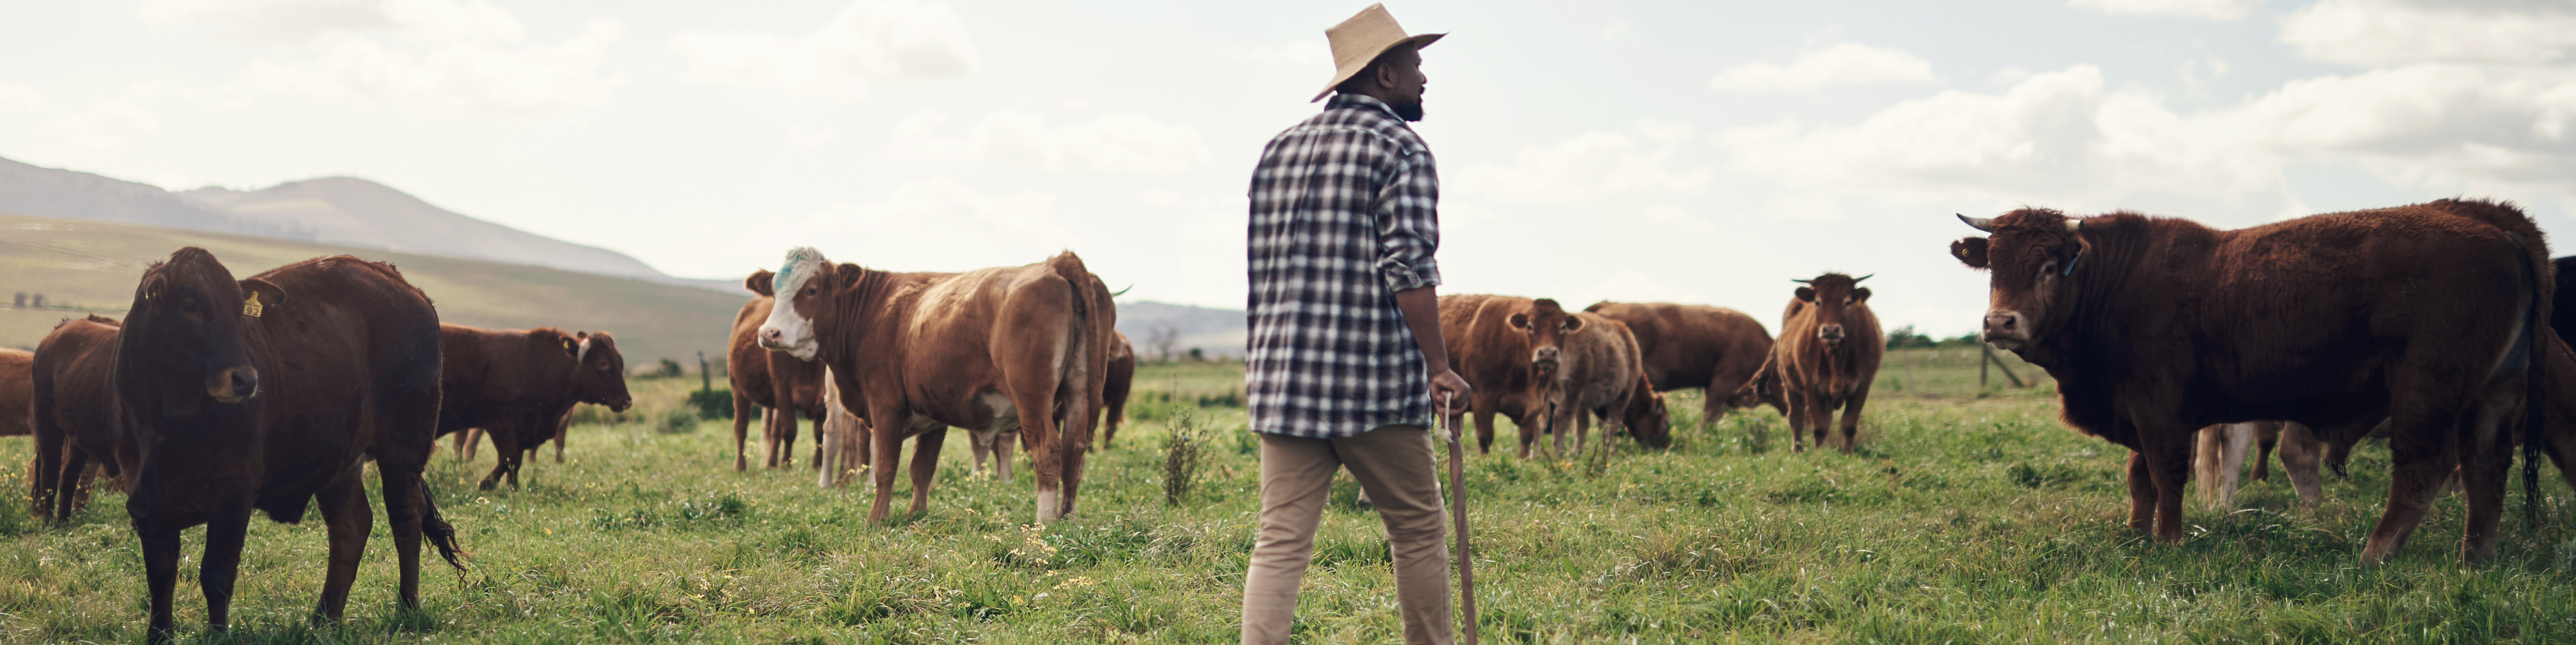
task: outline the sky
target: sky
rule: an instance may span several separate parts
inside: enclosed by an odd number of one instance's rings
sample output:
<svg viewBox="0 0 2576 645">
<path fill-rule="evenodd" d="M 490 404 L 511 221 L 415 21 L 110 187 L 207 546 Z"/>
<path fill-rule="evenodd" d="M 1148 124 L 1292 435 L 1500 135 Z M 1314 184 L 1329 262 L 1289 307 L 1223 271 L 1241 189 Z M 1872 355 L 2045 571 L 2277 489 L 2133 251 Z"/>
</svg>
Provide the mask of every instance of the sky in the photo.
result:
<svg viewBox="0 0 2576 645">
<path fill-rule="evenodd" d="M 375 179 L 459 213 L 630 254 L 674 276 L 729 278 L 778 264 L 790 246 L 813 245 L 835 260 L 906 272 L 1025 264 L 1069 248 L 1128 298 L 1235 308 L 1243 306 L 1245 188 L 1262 143 L 1312 112 L 1333 68 L 1322 31 L 1366 6 L 1358 2 L 962 2 L 862 0 L 703 3 L 449 0 L 0 0 L 0 157 L 184 189 L 211 184 L 246 189 L 332 174 Z M 1591 2 L 1394 2 L 1388 9 L 1410 32 L 1451 34 L 1424 51 L 1427 119 L 1417 124 L 1442 172 L 1443 292 L 1718 304 L 1771 323 L 1799 279 L 1831 270 L 1866 275 L 1882 325 L 1956 336 L 1976 329 L 1986 278 L 1946 255 L 1947 242 L 1973 233 L 1950 214 L 1994 215 L 2026 204 L 2088 214 L 2124 208 L 2234 228 L 2308 214 L 2471 196 L 2516 200 L 2559 240 L 2575 239 L 2576 2 L 2525 0 L 2163 0 Z"/>
</svg>

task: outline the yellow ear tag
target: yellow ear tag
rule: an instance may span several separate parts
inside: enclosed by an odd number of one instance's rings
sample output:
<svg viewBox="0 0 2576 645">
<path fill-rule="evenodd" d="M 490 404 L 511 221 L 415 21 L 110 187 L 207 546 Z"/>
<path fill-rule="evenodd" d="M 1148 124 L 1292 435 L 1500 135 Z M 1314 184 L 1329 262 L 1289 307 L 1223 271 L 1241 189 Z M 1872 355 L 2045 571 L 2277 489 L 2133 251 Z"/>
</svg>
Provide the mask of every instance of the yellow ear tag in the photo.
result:
<svg viewBox="0 0 2576 645">
<path fill-rule="evenodd" d="M 260 317 L 264 308 L 260 302 L 257 292 L 252 292 L 246 301 L 243 306 L 242 313 L 247 316 L 254 317 Z"/>
</svg>

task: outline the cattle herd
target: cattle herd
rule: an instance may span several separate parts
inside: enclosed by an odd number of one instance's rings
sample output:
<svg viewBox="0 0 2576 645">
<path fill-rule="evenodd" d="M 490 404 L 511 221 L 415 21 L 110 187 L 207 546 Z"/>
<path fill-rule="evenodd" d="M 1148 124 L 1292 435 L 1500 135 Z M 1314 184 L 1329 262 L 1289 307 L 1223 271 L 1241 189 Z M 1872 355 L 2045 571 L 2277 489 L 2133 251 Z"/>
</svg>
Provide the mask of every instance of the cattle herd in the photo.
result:
<svg viewBox="0 0 2576 645">
<path fill-rule="evenodd" d="M 2129 448 L 2130 526 L 2169 542 L 2182 538 L 2182 488 L 2195 472 L 2220 500 L 2232 495 L 2249 452 L 2261 479 L 2276 448 L 2302 502 L 2318 501 L 2320 467 L 2338 469 L 2360 439 L 2386 437 L 2393 476 L 2386 509 L 2360 553 L 2370 563 L 2392 557 L 2445 488 L 2464 490 L 2469 510 L 2459 556 L 2473 562 L 2492 556 L 2515 446 L 2523 449 L 2526 495 L 2536 493 L 2536 459 L 2576 457 L 2576 359 L 2551 312 L 2565 303 L 2545 241 L 2529 217 L 2507 202 L 2447 200 L 2396 208 L 2318 215 L 2233 231 L 2123 211 L 2084 218 L 2032 207 L 1963 222 L 1988 235 L 1950 242 L 1950 254 L 1991 281 L 1983 338 L 2052 374 L 2068 426 Z M 29 508 L 51 522 L 68 521 L 93 477 L 123 491 L 145 564 L 153 641 L 169 638 L 182 529 L 208 526 L 200 578 L 211 627 L 222 629 L 251 512 L 289 523 L 317 507 L 328 530 L 328 565 L 317 617 L 340 616 L 373 523 L 362 464 L 374 461 L 399 560 L 399 602 L 416 606 L 422 538 L 459 569 L 459 544 L 422 480 L 435 436 L 457 434 L 460 456 L 489 435 L 498 462 L 479 486 L 515 485 L 523 458 L 563 434 L 576 404 L 628 408 L 624 360 L 608 332 L 486 329 L 441 324 L 430 298 L 389 265 L 341 255 L 298 262 L 239 280 L 209 252 L 191 246 L 143 270 L 126 317 L 66 319 L 32 353 L 0 349 L 0 434 L 33 434 Z M 1031 265 L 951 273 L 895 273 L 830 261 L 813 248 L 794 248 L 780 270 L 753 272 L 727 348 L 737 471 L 749 469 L 748 425 L 763 416 L 759 461 L 772 469 L 791 463 L 802 417 L 816 422 L 812 465 L 825 486 L 864 474 L 874 481 L 870 520 L 889 515 L 902 440 L 913 439 L 910 513 L 924 511 L 947 429 L 967 430 L 976 468 L 1012 481 L 1013 449 L 1026 451 L 1040 523 L 1075 512 L 1087 455 L 1114 438 L 1137 364 L 1106 283 L 1070 251 Z M 1775 340 L 1749 315 L 1706 305 L 1602 302 L 1574 312 L 1547 298 L 1448 294 L 1437 306 L 1451 367 L 1469 382 L 1478 451 L 1491 450 L 1495 413 L 1517 425 L 1519 457 L 1583 450 L 1591 424 L 1657 449 L 1673 441 L 1663 391 L 1703 388 L 1703 428 L 1733 408 L 1769 405 L 1789 419 L 1793 448 L 1853 448 L 1884 345 L 1863 276 L 1829 273 L 1796 281 Z"/>
</svg>

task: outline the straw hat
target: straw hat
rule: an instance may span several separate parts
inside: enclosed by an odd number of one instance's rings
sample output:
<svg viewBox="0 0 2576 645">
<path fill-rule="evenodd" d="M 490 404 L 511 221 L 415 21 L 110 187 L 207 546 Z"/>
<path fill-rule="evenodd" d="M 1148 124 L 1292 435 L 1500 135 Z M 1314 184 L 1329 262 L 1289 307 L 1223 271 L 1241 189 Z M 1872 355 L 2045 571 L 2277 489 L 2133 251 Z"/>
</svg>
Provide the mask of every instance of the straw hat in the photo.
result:
<svg viewBox="0 0 2576 645">
<path fill-rule="evenodd" d="M 1335 76 L 1311 102 L 1321 100 L 1333 92 L 1333 88 L 1357 75 L 1381 54 L 1399 45 L 1422 47 L 1443 37 L 1445 33 L 1408 36 L 1381 4 L 1372 4 L 1357 14 L 1326 31 L 1337 68 Z"/>
</svg>

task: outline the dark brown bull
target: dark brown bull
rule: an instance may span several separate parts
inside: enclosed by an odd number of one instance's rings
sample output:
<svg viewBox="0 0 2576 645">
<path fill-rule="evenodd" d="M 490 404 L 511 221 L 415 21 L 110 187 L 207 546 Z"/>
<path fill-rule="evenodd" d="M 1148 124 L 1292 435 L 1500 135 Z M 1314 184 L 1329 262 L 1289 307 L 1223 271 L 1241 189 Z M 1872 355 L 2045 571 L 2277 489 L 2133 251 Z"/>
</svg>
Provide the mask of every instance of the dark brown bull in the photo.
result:
<svg viewBox="0 0 2576 645">
<path fill-rule="evenodd" d="M 65 523 L 81 504 L 80 485 L 96 463 L 111 477 L 121 477 L 139 464 L 140 451 L 123 421 L 123 412 L 115 393 L 115 352 L 121 327 L 118 321 L 92 314 L 83 319 L 67 319 L 50 332 L 31 356 L 30 415 L 35 451 L 29 470 L 30 498 L 34 516 Z"/>
<path fill-rule="evenodd" d="M 419 545 L 425 534 L 454 565 L 454 530 L 441 519 L 420 475 L 432 449 L 440 399 L 440 333 L 430 300 L 389 266 L 342 255 L 303 261 L 238 281 L 210 253 L 190 246 L 144 271 L 115 352 L 117 398 L 143 452 L 127 507 L 140 542 L 150 590 L 150 640 L 169 640 L 182 529 L 206 524 L 200 582 L 207 600 L 209 627 L 224 630 L 247 525 L 255 509 L 280 522 L 299 522 L 308 508 L 319 507 L 329 531 L 329 563 L 315 615 L 335 621 L 342 615 L 374 519 L 365 496 L 364 463 L 375 460 L 397 552 L 400 606 L 418 607 Z"/>
<path fill-rule="evenodd" d="M 460 461 L 471 461 L 477 454 L 476 446 L 484 441 L 485 429 L 477 427 L 452 435 L 451 440 Z M 569 428 L 572 424 L 575 408 L 567 408 L 555 424 L 549 434 L 542 436 L 551 436 L 555 448 L 554 461 L 559 464 L 565 463 L 564 450 Z M 528 442 L 527 458 L 533 459 L 543 441 Z"/>
<path fill-rule="evenodd" d="M 1579 322 L 1563 335 L 1559 363 L 1551 379 L 1542 382 L 1544 407 L 1553 414 L 1546 423 L 1555 453 L 1566 454 L 1568 433 L 1574 434 L 1572 449 L 1579 454 L 1593 417 L 1601 417 L 1606 435 L 1613 431 L 1624 431 L 1647 447 L 1662 448 L 1670 446 L 1670 419 L 1662 398 L 1645 376 L 1636 341 L 1626 325 L 1604 316 L 1586 312 L 1571 314 Z M 1535 436 L 1534 429 L 1525 425 L 1520 432 L 1524 457 Z"/>
<path fill-rule="evenodd" d="M 1788 409 L 1785 401 L 1775 397 L 1753 401 L 1737 401 L 1734 395 L 1759 372 L 1771 352 L 1773 338 L 1757 320 L 1738 311 L 1711 306 L 1664 303 L 1624 303 L 1604 301 L 1584 309 L 1625 324 L 1637 340 L 1647 376 L 1659 392 L 1698 387 L 1703 389 L 1702 427 L 1712 425 L 1733 407 L 1769 404 L 1785 415 Z"/>
<path fill-rule="evenodd" d="M 1036 520 L 1048 522 L 1074 511 L 1096 410 L 1102 400 L 1116 314 L 1108 289 L 1069 251 L 1039 264 L 956 273 L 890 273 L 830 262 L 811 247 L 791 250 L 774 288 L 786 300 L 760 329 L 761 345 L 827 364 L 846 400 L 862 402 L 872 427 L 875 491 L 870 520 L 882 520 L 888 513 L 900 440 L 916 436 L 911 513 L 923 512 L 946 428 L 955 426 L 988 433 L 1020 433 L 1030 453 L 1037 486 Z"/>
<path fill-rule="evenodd" d="M 2318 215 L 2239 230 L 2215 230 L 2194 222 L 2122 212 L 2075 220 L 2053 210 L 2025 208 L 1993 218 L 1961 218 L 1993 236 L 1954 241 L 1951 252 L 1970 267 L 1991 270 L 1991 305 L 1985 321 L 1986 339 L 2049 371 L 2058 383 L 2067 423 L 2130 449 L 2131 526 L 2175 543 L 2182 538 L 2182 503 L 2193 431 L 2210 424 L 2275 418 L 2302 424 L 2327 443 L 2349 444 L 2388 418 L 2393 473 L 2389 501 L 2361 552 L 2364 562 L 2384 562 L 2402 547 L 2453 470 L 2460 472 L 2470 503 L 2460 556 L 2482 562 L 2493 553 L 2509 452 L 2507 419 L 2520 411 L 2543 361 L 2532 359 L 2545 335 L 2551 280 L 2545 240 L 2529 218 L 2510 205 L 2477 200 L 2442 200 L 2407 207 Z"/>
<path fill-rule="evenodd" d="M 1794 449 L 1799 451 L 1811 428 L 1815 447 L 1826 447 L 1840 411 L 1841 450 L 1847 454 L 1855 450 L 1857 430 L 1885 348 L 1877 320 L 1866 303 L 1872 292 L 1855 284 L 1869 276 L 1854 278 L 1844 274 L 1827 273 L 1810 280 L 1795 280 L 1808 286 L 1798 287 L 1784 313 L 1782 331 L 1767 363 L 1753 381 L 1735 395 L 1736 401 L 1785 400 Z"/>
<path fill-rule="evenodd" d="M 523 456 L 557 434 L 571 409 L 579 403 L 600 404 L 621 412 L 633 404 L 624 379 L 625 365 L 610 333 L 567 332 L 547 326 L 529 330 L 489 330 L 443 323 L 440 327 L 442 355 L 442 401 L 439 409 L 437 431 L 443 435 L 481 427 L 492 440 L 497 464 L 478 486 L 488 490 L 505 479 L 515 488 Z"/>
<path fill-rule="evenodd" d="M 31 424 L 33 352 L 24 350 L 0 348 L 0 436 L 27 435 L 33 433 Z"/>
<path fill-rule="evenodd" d="M 728 377 L 735 402 L 733 431 L 736 442 L 736 471 L 747 470 L 747 459 L 743 448 L 750 419 L 760 415 L 764 423 L 761 436 L 765 467 L 775 468 L 791 460 L 799 428 L 799 415 L 814 422 L 817 441 L 817 460 L 811 465 L 820 468 L 824 413 L 824 364 L 798 359 L 788 353 L 761 348 L 757 337 L 760 326 L 770 318 L 775 301 L 773 290 L 774 273 L 760 269 L 746 278 L 745 287 L 757 295 L 739 311 L 728 341 Z"/>
<path fill-rule="evenodd" d="M 1528 437 L 1544 425 L 1546 414 L 1540 399 L 1543 379 L 1551 379 L 1560 359 L 1565 334 L 1579 330 L 1583 322 L 1567 313 L 1554 300 L 1478 294 L 1458 294 L 1439 297 L 1439 313 L 1445 348 L 1453 370 L 1472 387 L 1468 409 L 1474 416 L 1479 454 L 1488 452 L 1493 439 L 1492 418 L 1498 412 L 1507 417 Z M 1529 441 L 1524 441 L 1520 456 L 1526 458 Z"/>
</svg>

